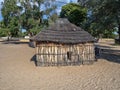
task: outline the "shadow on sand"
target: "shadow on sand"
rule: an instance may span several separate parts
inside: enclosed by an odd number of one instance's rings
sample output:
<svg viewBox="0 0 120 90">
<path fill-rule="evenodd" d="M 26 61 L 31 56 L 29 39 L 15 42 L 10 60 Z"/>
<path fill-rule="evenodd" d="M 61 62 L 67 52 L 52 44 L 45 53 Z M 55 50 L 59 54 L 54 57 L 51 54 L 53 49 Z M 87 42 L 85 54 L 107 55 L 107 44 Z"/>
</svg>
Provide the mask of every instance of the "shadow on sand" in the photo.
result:
<svg viewBox="0 0 120 90">
<path fill-rule="evenodd" d="M 21 44 L 25 44 L 32 48 L 36 48 L 29 42 L 24 42 L 17 40 L 12 40 L 8 41 L 6 40 L 4 41 L 0 41 L 2 44 L 15 44 L 16 45 Z"/>
<path fill-rule="evenodd" d="M 107 46 L 99 46 L 100 49 L 101 47 L 101 52 L 100 56 L 97 57 L 97 59 L 104 59 L 108 61 L 120 64 L 120 50 L 116 50 L 112 49 L 115 47 Z M 34 55 L 31 59 L 30 61 L 32 61 L 36 64 L 34 65 L 37 66 L 36 55 Z"/>
<path fill-rule="evenodd" d="M 30 61 L 32 61 L 36 64 L 34 65 L 37 66 L 36 55 L 34 55 L 31 59 Z"/>
<path fill-rule="evenodd" d="M 18 40 L 11 40 L 7 41 L 9 40 L 3 40 L 5 41 L 0 41 L 2 44 L 28 44 L 30 42 L 22 42 Z"/>
<path fill-rule="evenodd" d="M 112 48 L 108 46 L 100 46 L 102 47 L 101 52 L 100 58 L 103 59 L 105 59 L 111 62 L 118 63 L 120 64 L 120 50 L 115 50 Z"/>
</svg>

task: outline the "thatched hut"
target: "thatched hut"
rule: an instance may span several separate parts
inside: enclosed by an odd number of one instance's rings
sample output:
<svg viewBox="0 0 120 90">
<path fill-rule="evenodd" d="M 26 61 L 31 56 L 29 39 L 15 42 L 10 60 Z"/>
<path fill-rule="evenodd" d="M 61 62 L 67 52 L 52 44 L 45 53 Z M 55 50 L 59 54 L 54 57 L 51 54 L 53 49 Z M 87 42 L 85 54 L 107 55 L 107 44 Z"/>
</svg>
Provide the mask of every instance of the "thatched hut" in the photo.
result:
<svg viewBox="0 0 120 90">
<path fill-rule="evenodd" d="M 66 19 L 59 19 L 54 23 L 56 24 L 52 25 L 46 29 L 44 30 L 43 30 L 34 37 L 34 41 L 36 42 L 36 57 L 37 65 L 40 66 L 63 65 L 71 65 L 88 64 L 92 63 L 95 59 L 94 46 L 94 39 L 90 34 L 79 27 L 78 27 L 71 23 Z"/>
</svg>

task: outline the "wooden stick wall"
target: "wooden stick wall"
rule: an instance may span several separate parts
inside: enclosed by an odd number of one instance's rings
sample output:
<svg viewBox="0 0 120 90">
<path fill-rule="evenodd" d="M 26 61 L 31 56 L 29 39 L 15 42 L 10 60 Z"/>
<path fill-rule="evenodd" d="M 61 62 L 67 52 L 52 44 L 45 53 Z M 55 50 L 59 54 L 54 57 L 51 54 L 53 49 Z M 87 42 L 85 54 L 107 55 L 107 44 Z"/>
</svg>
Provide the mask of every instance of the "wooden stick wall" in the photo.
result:
<svg viewBox="0 0 120 90">
<path fill-rule="evenodd" d="M 69 45 L 55 44 L 51 43 L 49 44 L 38 44 L 36 48 L 36 54 L 37 62 L 41 64 L 42 65 L 57 65 L 61 64 L 59 65 L 74 64 L 72 63 L 76 64 L 79 63 L 81 64 L 88 63 L 95 60 L 94 46 L 93 43 L 79 44 L 73 45 Z M 71 60 L 68 59 L 67 52 L 72 52 L 71 59 Z"/>
</svg>

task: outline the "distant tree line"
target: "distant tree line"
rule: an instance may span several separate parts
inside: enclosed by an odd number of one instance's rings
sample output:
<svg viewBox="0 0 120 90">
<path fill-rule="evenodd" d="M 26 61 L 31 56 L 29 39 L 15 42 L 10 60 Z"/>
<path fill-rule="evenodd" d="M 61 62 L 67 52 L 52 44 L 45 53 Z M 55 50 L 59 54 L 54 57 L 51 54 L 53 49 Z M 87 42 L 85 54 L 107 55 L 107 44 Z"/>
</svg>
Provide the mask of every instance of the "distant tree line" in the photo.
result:
<svg viewBox="0 0 120 90">
<path fill-rule="evenodd" d="M 78 3 L 76 4 L 70 3 L 72 4 L 68 4 L 62 7 L 62 10 L 60 14 L 60 17 L 67 17 L 69 20 L 70 21 L 78 26 L 82 27 L 84 29 L 90 33 L 95 37 L 99 37 L 98 38 L 102 36 L 102 37 L 109 38 L 115 38 L 115 32 L 118 32 L 119 38 L 120 40 L 120 10 L 119 6 L 120 4 L 120 0 L 78 0 Z"/>
<path fill-rule="evenodd" d="M 85 29 L 93 35 L 97 37 L 97 36 L 102 35 L 104 37 L 114 37 L 116 31 L 118 33 L 119 39 L 120 41 L 120 7 L 119 9 L 120 4 L 120 0 L 78 0 L 79 4 L 80 5 L 86 8 L 87 8 L 88 12 L 88 16 L 85 23 L 83 24 Z"/>
<path fill-rule="evenodd" d="M 21 35 L 21 34 L 20 30 L 23 28 L 27 30 L 27 33 L 23 33 L 26 34 L 34 34 L 38 33 L 41 29 L 46 27 L 50 25 L 49 24 L 53 22 L 59 17 L 64 18 L 68 18 L 68 20 L 76 25 L 81 27 L 96 37 L 101 37 L 99 36 L 105 37 L 114 38 L 115 34 L 113 33 L 118 32 L 119 38 L 120 40 L 120 10 L 119 6 L 120 4 L 120 0 L 78 0 L 78 3 L 70 3 L 63 6 L 61 12 L 58 16 L 56 11 L 57 5 L 54 3 L 52 3 L 56 0 L 4 0 L 4 2 L 2 6 L 2 10 L 3 20 L 4 21 L 0 22 L 0 35 L 4 35 L 5 33 L 8 35 L 17 36 Z M 49 18 L 46 19 L 43 19 L 43 15 L 45 15 Z M 41 9 L 41 5 L 45 5 L 45 9 Z M 4 33 L 1 31 L 5 31 Z"/>
<path fill-rule="evenodd" d="M 49 21 L 48 21 L 47 17 L 45 20 L 43 17 L 45 14 L 49 19 L 49 20 L 54 21 L 57 17 L 56 6 L 53 2 L 56 0 L 4 0 L 4 2 L 2 4 L 2 8 L 1 12 L 2 10 L 3 21 L 0 22 L 0 32 L 1 36 L 3 36 L 7 35 L 13 37 L 13 36 L 16 37 L 22 35 L 21 33 L 22 33 L 22 29 L 24 29 L 28 32 L 26 34 L 28 34 L 32 36 L 34 34 L 38 33 L 41 29 L 41 28 L 45 27 L 49 25 Z M 43 5 L 43 9 L 42 10 L 41 5 Z M 23 36 L 25 34 L 25 33 L 24 32 Z"/>
</svg>

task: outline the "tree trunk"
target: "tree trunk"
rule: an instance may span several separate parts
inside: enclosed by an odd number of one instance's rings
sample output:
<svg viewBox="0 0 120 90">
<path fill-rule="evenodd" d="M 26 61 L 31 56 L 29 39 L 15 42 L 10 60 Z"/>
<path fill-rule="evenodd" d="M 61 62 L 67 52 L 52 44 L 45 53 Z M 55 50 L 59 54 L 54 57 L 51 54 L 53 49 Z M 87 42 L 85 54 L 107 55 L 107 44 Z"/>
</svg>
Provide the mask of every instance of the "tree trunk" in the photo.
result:
<svg viewBox="0 0 120 90">
<path fill-rule="evenodd" d="M 118 39 L 115 39 L 115 43 L 118 44 L 120 44 L 120 25 L 119 23 L 118 30 Z"/>
<path fill-rule="evenodd" d="M 118 31 L 119 39 L 118 37 L 119 40 L 119 44 L 120 42 L 120 23 L 118 27 Z"/>
<path fill-rule="evenodd" d="M 11 41 L 10 40 L 11 33 L 9 31 L 8 34 L 7 41 Z"/>
<path fill-rule="evenodd" d="M 9 35 L 7 38 L 7 41 L 11 40 L 10 39 Z"/>
</svg>

